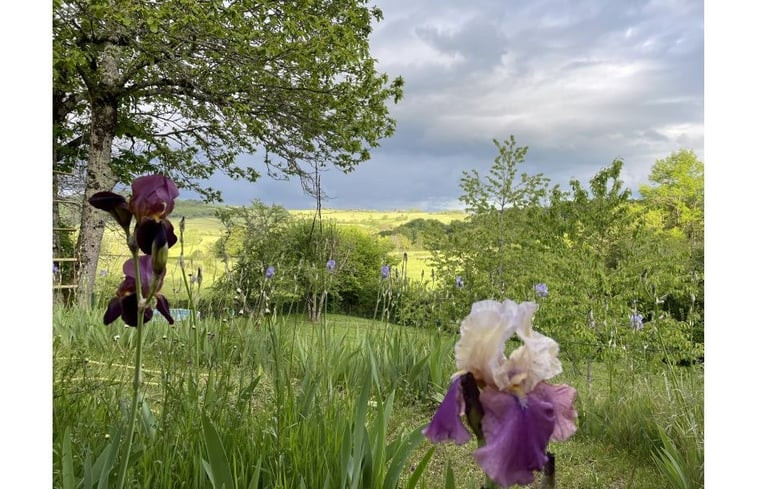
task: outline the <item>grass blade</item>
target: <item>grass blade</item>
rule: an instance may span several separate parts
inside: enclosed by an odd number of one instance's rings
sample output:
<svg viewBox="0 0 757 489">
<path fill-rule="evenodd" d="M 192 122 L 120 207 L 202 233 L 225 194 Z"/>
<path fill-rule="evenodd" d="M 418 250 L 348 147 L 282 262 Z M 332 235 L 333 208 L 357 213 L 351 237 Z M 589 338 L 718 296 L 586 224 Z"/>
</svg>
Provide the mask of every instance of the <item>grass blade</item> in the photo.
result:
<svg viewBox="0 0 757 489">
<path fill-rule="evenodd" d="M 445 489 L 455 489 L 455 485 L 454 474 L 450 463 L 448 461 L 446 466 L 445 483 Z"/>
<path fill-rule="evenodd" d="M 71 444 L 71 438 L 70 429 L 66 428 L 63 439 L 62 456 L 62 479 L 63 489 L 74 489 L 74 477 L 73 460 Z"/>
<path fill-rule="evenodd" d="M 217 431 L 207 415 L 203 414 L 202 419 L 203 432 L 209 461 L 206 463 L 203 459 L 203 465 L 211 478 L 211 482 L 216 489 L 234 489 L 235 487 L 228 459 Z"/>
<path fill-rule="evenodd" d="M 383 485 L 383 489 L 394 489 L 397 485 L 402 471 L 412 450 L 424 439 L 422 432 L 423 427 L 418 427 L 405 438 L 402 444 L 393 455 L 390 467 Z"/>
<path fill-rule="evenodd" d="M 407 489 L 414 489 L 435 451 L 436 445 L 429 448 L 411 475 L 408 480 Z"/>
</svg>

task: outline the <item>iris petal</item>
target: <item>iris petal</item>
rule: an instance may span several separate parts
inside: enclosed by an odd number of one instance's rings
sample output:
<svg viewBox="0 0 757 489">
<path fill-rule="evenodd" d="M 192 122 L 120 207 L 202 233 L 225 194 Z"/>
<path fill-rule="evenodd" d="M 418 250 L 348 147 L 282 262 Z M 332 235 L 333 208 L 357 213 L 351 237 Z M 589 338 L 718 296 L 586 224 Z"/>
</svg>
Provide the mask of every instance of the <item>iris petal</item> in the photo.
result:
<svg viewBox="0 0 757 489">
<path fill-rule="evenodd" d="M 436 443 L 449 440 L 453 440 L 458 445 L 465 443 L 470 440 L 471 436 L 463 424 L 460 417 L 464 409 L 463 401 L 460 386 L 461 378 L 457 377 L 452 383 L 446 395 L 433 417 L 428 427 L 423 430 L 423 434 L 432 442 Z"/>
<path fill-rule="evenodd" d="M 479 396 L 485 412 L 482 423 L 486 445 L 476 450 L 474 455 L 479 464 L 490 478 L 505 487 L 515 484 L 527 485 L 533 482 L 533 471 L 542 469 L 547 460 L 546 448 L 555 426 L 555 414 L 552 404 L 538 396 L 529 394 L 523 405 L 515 395 L 486 388 Z"/>
<path fill-rule="evenodd" d="M 462 321 L 460 329 L 460 338 L 455 346 L 455 353 L 456 365 L 459 370 L 473 373 L 477 380 L 488 385 L 494 385 L 494 371 L 504 360 L 504 348 L 506 339 L 514 333 L 514 329 L 503 321 L 504 308 L 501 303 L 492 300 L 478 301 L 472 305 L 471 313 Z"/>
<path fill-rule="evenodd" d="M 169 304 L 166 298 L 162 294 L 157 294 L 156 297 L 157 302 L 156 307 L 160 313 L 164 316 L 169 324 L 173 324 L 175 322 L 170 313 L 170 309 Z"/>
<path fill-rule="evenodd" d="M 132 183 L 132 197 L 129 203 L 129 208 L 138 218 L 149 217 L 156 219 L 162 219 L 172 212 L 174 205 L 174 200 L 179 194 L 178 189 L 172 181 L 163 175 L 147 175 L 135 179 Z"/>
<path fill-rule="evenodd" d="M 121 317 L 126 324 L 133 327 L 137 327 L 138 317 L 138 307 L 136 294 L 131 294 L 126 296 L 121 300 L 122 310 Z M 153 315 L 153 310 L 149 307 L 145 309 L 143 316 L 143 323 L 149 322 Z"/>
<path fill-rule="evenodd" d="M 139 264 L 141 285 L 143 297 L 145 297 L 149 294 L 150 280 L 153 274 L 152 263 L 152 258 L 148 255 L 139 255 Z M 135 280 L 134 259 L 129 259 L 124 264 L 122 270 L 127 279 Z"/>
<path fill-rule="evenodd" d="M 103 318 L 104 325 L 108 325 L 117 319 L 121 315 L 122 311 L 121 304 L 121 300 L 118 296 L 110 300 Z"/>
<path fill-rule="evenodd" d="M 132 215 L 124 197 L 118 194 L 111 192 L 98 192 L 91 196 L 87 201 L 94 207 L 109 212 L 116 220 L 127 232 L 131 221 Z"/>
<path fill-rule="evenodd" d="M 540 382 L 534 389 L 531 395 L 541 398 L 551 403 L 555 412 L 555 426 L 552 434 L 551 439 L 555 441 L 563 441 L 567 439 L 575 433 L 577 429 L 576 423 L 577 417 L 577 413 L 574 405 L 576 394 L 576 390 L 572 386 L 565 384 L 552 385 L 545 382 Z"/>
</svg>

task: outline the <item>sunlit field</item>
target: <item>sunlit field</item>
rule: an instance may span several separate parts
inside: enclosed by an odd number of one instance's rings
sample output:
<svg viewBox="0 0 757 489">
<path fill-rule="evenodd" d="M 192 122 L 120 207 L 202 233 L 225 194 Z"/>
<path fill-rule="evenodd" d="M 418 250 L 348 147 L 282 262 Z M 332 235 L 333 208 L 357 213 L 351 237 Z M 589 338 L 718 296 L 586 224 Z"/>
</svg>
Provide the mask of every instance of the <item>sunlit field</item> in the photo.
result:
<svg viewBox="0 0 757 489">
<path fill-rule="evenodd" d="M 184 213 L 199 214 L 186 218 L 185 223 L 183 256 L 189 274 L 198 268 L 202 268 L 203 280 L 200 286 L 201 290 L 209 288 L 227 270 L 223 262 L 216 254 L 214 247 L 224 231 L 222 223 L 212 215 L 213 207 L 191 202 L 184 204 L 189 210 Z M 458 211 L 438 212 L 404 211 L 338 210 L 322 210 L 322 218 L 326 221 L 333 220 L 339 226 L 357 227 L 375 236 L 382 231 L 389 231 L 414 219 L 434 219 L 446 224 L 454 220 L 463 220 L 466 214 Z M 111 288 L 120 281 L 122 264 L 130 256 L 123 245 L 123 231 L 116 225 L 111 223 L 107 226 L 98 267 L 100 271 L 96 280 L 104 298 L 112 293 Z M 406 274 L 409 279 L 431 281 L 430 252 L 413 246 L 406 240 L 394 238 L 396 249 L 391 253 L 399 262 L 407 254 Z M 186 298 L 183 278 L 177 261 L 183 251 L 179 245 L 170 248 L 166 283 L 175 297 Z M 303 218 L 312 218 L 314 212 L 310 210 L 292 210 L 290 214 Z M 182 202 L 180 201 L 175 212 L 176 228 L 182 215 Z"/>
</svg>

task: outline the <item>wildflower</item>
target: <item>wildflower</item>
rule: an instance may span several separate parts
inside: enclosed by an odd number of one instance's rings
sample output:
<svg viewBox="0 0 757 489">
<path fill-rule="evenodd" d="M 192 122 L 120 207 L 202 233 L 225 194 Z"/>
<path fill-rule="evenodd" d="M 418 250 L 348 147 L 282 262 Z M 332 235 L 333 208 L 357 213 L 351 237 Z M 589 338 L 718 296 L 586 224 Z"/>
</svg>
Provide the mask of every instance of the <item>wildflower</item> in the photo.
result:
<svg viewBox="0 0 757 489">
<path fill-rule="evenodd" d="M 533 330 L 530 322 L 538 306 L 532 302 L 516 303 L 510 300 L 501 303 L 491 300 L 473 303 L 471 312 L 461 323 L 459 339 L 455 347 L 455 357 L 458 370 L 445 397 L 423 434 L 434 443 L 451 440 L 458 444 L 466 443 L 472 436 L 459 417 L 464 413 L 473 432 L 479 440 L 479 447 L 474 453 L 474 457 L 489 477 L 504 487 L 516 484 L 526 485 L 533 481 L 533 471 L 542 469 L 548 461 L 546 450 L 549 440 L 561 441 L 569 438 L 576 431 L 575 389 L 567 385 L 555 385 L 544 382 L 563 371 L 557 356 L 560 347 L 554 340 Z M 514 333 L 524 342 L 506 358 L 505 343 Z"/>
<path fill-rule="evenodd" d="M 275 268 L 272 266 L 268 266 L 265 272 L 265 278 L 268 279 L 272 278 L 274 276 L 275 272 Z"/>
<path fill-rule="evenodd" d="M 120 316 L 128 326 L 137 326 L 138 314 L 138 300 L 136 292 L 136 276 L 134 272 L 134 259 L 128 259 L 123 266 L 123 270 L 125 277 L 117 289 L 116 296 L 109 303 L 103 319 L 105 325 L 112 323 Z M 163 316 L 167 318 L 170 325 L 175 322 L 170 314 L 168 300 L 158 292 L 162 286 L 165 270 L 160 274 L 156 274 L 152 267 L 152 260 L 150 256 L 144 255 L 139 257 L 140 277 L 141 290 L 143 298 L 149 298 L 152 293 L 156 301 L 156 307 Z M 148 305 L 143 312 L 143 322 L 147 323 L 153 316 L 152 308 Z"/>
<path fill-rule="evenodd" d="M 631 315 L 630 325 L 631 329 L 638 330 L 642 330 L 643 328 L 643 316 L 640 314 L 635 312 L 635 313 Z"/>
<path fill-rule="evenodd" d="M 382 279 L 384 279 L 389 278 L 390 274 L 390 266 L 388 265 L 383 265 L 381 268 L 381 275 Z"/>
<path fill-rule="evenodd" d="M 57 274 L 60 273 L 60 269 L 57 264 L 54 263 L 52 268 L 53 274 Z"/>
<path fill-rule="evenodd" d="M 539 283 L 534 286 L 534 289 L 537 296 L 542 298 L 547 297 L 548 293 L 548 289 L 546 284 L 544 283 Z"/>
<path fill-rule="evenodd" d="M 129 203 L 128 208 L 139 221 L 145 218 L 149 218 L 155 221 L 163 220 L 171 213 L 174 207 L 174 200 L 179 194 L 177 187 L 171 180 L 162 175 L 147 175 L 135 179 L 132 183 L 132 197 Z"/>
<path fill-rule="evenodd" d="M 458 289 L 463 288 L 464 284 L 464 282 L 462 276 L 458 275 L 455 279 L 455 285 Z"/>
<path fill-rule="evenodd" d="M 334 259 L 329 259 L 326 263 L 326 267 L 329 272 L 333 272 L 335 269 L 336 263 Z"/>
</svg>

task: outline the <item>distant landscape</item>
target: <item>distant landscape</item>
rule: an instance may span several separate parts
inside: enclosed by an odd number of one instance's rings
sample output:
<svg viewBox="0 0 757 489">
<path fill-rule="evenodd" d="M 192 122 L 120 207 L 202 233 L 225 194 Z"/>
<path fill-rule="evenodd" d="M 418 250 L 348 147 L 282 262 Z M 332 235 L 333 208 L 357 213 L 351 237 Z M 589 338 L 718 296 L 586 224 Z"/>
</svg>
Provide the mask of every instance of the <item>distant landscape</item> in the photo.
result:
<svg viewBox="0 0 757 489">
<path fill-rule="evenodd" d="M 190 271 L 202 267 L 204 280 L 201 285 L 203 289 L 211 287 L 217 277 L 225 271 L 221 260 L 214 255 L 214 246 L 223 233 L 223 225 L 216 215 L 216 210 L 228 207 L 222 204 L 208 203 L 196 200 L 178 200 L 174 211 L 176 228 L 181 218 L 185 217 L 184 248 L 185 264 Z M 461 211 L 428 212 L 419 210 L 354 210 L 322 209 L 320 218 L 325 222 L 334 222 L 341 227 L 353 227 L 379 237 L 381 232 L 386 235 L 402 225 L 417 219 L 435 220 L 444 224 L 465 219 L 466 214 Z M 121 268 L 123 261 L 129 258 L 122 245 L 122 230 L 110 223 L 103 239 L 103 246 L 100 258 L 98 281 L 121 279 Z M 388 234 L 388 238 L 394 243 L 395 248 L 392 255 L 398 258 L 407 253 L 407 277 L 416 280 L 429 276 L 431 269 L 427 261 L 430 257 L 430 251 L 424 249 L 422 241 L 415 243 L 403 236 Z M 178 245 L 169 250 L 169 264 L 166 281 L 171 290 L 181 297 L 185 294 L 178 262 L 181 250 Z M 311 219 L 315 214 L 315 210 L 295 209 L 288 211 L 292 216 Z"/>
</svg>

